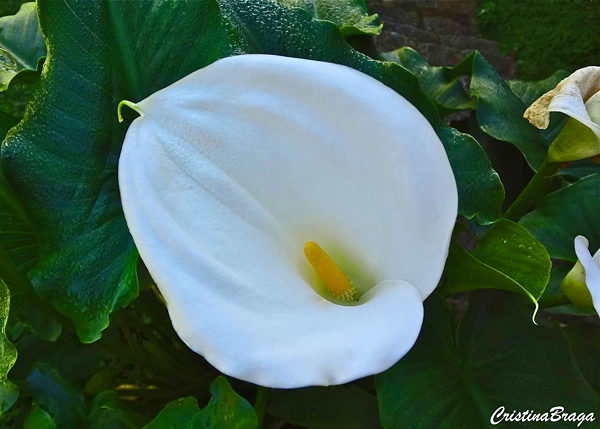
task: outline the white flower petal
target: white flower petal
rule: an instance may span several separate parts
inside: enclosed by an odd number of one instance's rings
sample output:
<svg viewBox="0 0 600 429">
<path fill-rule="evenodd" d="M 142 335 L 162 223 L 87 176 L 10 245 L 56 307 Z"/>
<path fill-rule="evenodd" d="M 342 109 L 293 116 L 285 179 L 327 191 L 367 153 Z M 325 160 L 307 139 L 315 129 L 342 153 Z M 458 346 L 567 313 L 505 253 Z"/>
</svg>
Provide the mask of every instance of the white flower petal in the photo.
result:
<svg viewBox="0 0 600 429">
<path fill-rule="evenodd" d="M 542 96 L 531 105 L 525 112 L 524 117 L 537 128 L 544 129 L 548 128 L 550 117 L 550 112 L 561 112 L 577 120 L 592 130 L 596 136 L 600 139 L 600 122 L 596 117 L 592 118 L 586 104 L 600 89 L 600 67 L 591 66 L 578 70 L 563 80 L 552 90 Z"/>
<path fill-rule="evenodd" d="M 457 187 L 444 149 L 429 123 L 409 102 L 379 82 L 350 68 L 333 64 L 265 55 L 246 55 L 217 61 L 137 104 L 145 114 L 133 122 L 126 136 L 119 167 L 119 180 L 126 219 L 140 254 L 165 298 L 176 331 L 187 344 L 225 374 L 266 386 L 285 388 L 342 383 L 387 369 L 411 348 L 418 335 L 423 315 L 422 301 L 436 287 L 442 272 L 457 211 Z M 338 306 L 318 296 L 319 282 L 302 251 L 307 240 L 319 243 L 364 293 L 358 306 Z"/>
<path fill-rule="evenodd" d="M 585 270 L 586 276 L 586 284 L 590 292 L 596 312 L 600 315 L 600 248 L 596 253 L 593 258 L 588 248 L 589 242 L 584 236 L 577 236 L 575 239 L 575 251 L 578 258 Z"/>
</svg>

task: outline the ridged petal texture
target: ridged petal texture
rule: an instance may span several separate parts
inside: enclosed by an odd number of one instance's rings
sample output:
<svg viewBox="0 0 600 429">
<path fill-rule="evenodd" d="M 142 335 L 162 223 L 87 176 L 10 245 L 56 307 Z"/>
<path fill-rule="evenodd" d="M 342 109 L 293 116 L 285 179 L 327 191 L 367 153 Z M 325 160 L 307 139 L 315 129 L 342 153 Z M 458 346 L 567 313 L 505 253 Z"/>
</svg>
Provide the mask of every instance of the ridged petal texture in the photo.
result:
<svg viewBox="0 0 600 429">
<path fill-rule="evenodd" d="M 119 180 L 126 220 L 142 258 L 166 300 L 173 325 L 183 341 L 223 373 L 264 386 L 280 388 L 340 384 L 386 370 L 412 348 L 422 325 L 423 301 L 437 285 L 444 266 L 457 210 L 457 189 L 444 148 L 427 120 L 404 98 L 369 76 L 341 65 L 266 55 L 246 55 L 222 59 L 188 76 L 137 104 L 143 115 L 133 121 L 127 133 L 119 165 Z M 302 252 L 307 241 L 316 241 L 352 280 L 362 297 L 351 306 L 334 304 Z"/>
</svg>

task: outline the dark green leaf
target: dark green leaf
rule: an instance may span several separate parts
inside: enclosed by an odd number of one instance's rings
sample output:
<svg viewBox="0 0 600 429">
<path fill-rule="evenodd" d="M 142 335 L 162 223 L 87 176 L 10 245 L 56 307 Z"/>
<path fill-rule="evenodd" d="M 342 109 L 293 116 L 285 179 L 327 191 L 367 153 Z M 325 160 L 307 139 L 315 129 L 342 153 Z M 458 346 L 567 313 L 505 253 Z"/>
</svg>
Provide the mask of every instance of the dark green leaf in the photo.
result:
<svg viewBox="0 0 600 429">
<path fill-rule="evenodd" d="M 9 290 L 4 282 L 0 279 L 0 415 L 8 410 L 18 398 L 19 392 L 18 388 L 7 379 L 7 374 L 13 366 L 17 358 L 17 353 L 16 349 L 10 342 L 6 336 L 6 326 L 9 312 L 10 302 Z"/>
<path fill-rule="evenodd" d="M 40 407 L 36 406 L 29 412 L 25 420 L 24 424 L 23 429 L 56 429 L 56 426 L 53 421 L 49 414 Z"/>
<path fill-rule="evenodd" d="M 459 80 L 460 74 L 457 74 L 455 70 L 450 68 L 432 66 L 424 60 L 422 56 L 413 49 L 409 47 L 404 47 L 391 52 L 381 54 L 381 58 L 387 61 L 392 61 L 405 67 L 414 73 L 419 79 L 420 85 L 425 93 L 431 100 L 435 102 L 441 115 L 444 116 L 458 110 L 471 109 L 475 109 L 477 104 L 475 99 L 470 97 Z"/>
<path fill-rule="evenodd" d="M 20 10 L 16 15 L 10 16 L 0 17 L 0 48 L 4 49 L 9 52 L 16 60 L 19 67 L 31 69 L 36 69 L 40 58 L 46 56 L 46 50 L 42 34 L 39 27 L 35 2 L 22 3 Z"/>
<path fill-rule="evenodd" d="M 541 96 L 555 87 L 560 81 L 569 76 L 568 72 L 560 70 L 543 80 L 537 81 L 527 81 L 517 80 L 507 81 L 508 84 L 511 90 L 523 103 L 525 107 L 528 107 Z"/>
<path fill-rule="evenodd" d="M 440 293 L 447 294 L 476 289 L 500 289 L 515 292 L 528 297 L 535 303 L 541 296 L 550 277 L 551 263 L 550 257 L 543 245 L 524 228 L 518 224 L 507 220 L 503 220 L 493 225 L 485 234 L 480 244 L 470 254 L 454 240 L 451 244 L 442 283 L 437 289 Z"/>
<path fill-rule="evenodd" d="M 480 128 L 485 132 L 496 139 L 509 142 L 518 147 L 525 156 L 531 167 L 535 170 L 540 166 L 545 158 L 549 143 L 544 141 L 539 131 L 526 120 L 523 115 L 527 107 L 511 90 L 507 83 L 501 78 L 493 68 L 478 52 L 475 52 L 462 61 L 472 66 L 472 78 L 470 86 L 471 95 L 477 97 L 477 118 Z"/>
<path fill-rule="evenodd" d="M 346 37 L 357 35 L 380 35 L 382 28 L 379 18 L 377 14 L 370 15 L 365 0 L 277 0 L 280 4 L 290 7 L 297 7 L 303 9 L 313 17 L 317 19 L 330 21 L 340 28 L 342 34 Z"/>
<path fill-rule="evenodd" d="M 544 246 L 519 224 L 507 220 L 503 220 L 494 225 L 487 231 L 479 245 L 473 250 L 472 255 L 478 260 L 500 272 L 507 274 L 531 294 L 536 299 L 540 298 L 550 277 L 551 263 L 550 258 Z"/>
<path fill-rule="evenodd" d="M 377 400 L 374 396 L 355 386 L 345 387 L 337 386 L 335 387 L 311 387 L 302 389 L 284 390 L 272 390 L 269 413 L 273 415 L 286 420 L 293 424 L 312 429 L 323 429 L 327 428 L 336 429 L 376 429 L 380 427 Z"/>
<path fill-rule="evenodd" d="M 215 379 L 210 388 L 212 396 L 206 407 L 200 411 L 196 399 L 191 397 L 179 399 L 168 404 L 151 423 L 143 428 L 146 429 L 256 429 L 258 425 L 258 420 L 253 408 L 246 400 L 235 393 L 225 378 L 220 376 Z"/>
<path fill-rule="evenodd" d="M 58 371 L 69 384 L 78 385 L 89 378 L 102 363 L 107 356 L 97 344 L 81 344 L 72 332 L 66 331 L 57 341 L 53 342 L 44 341 L 29 333 L 23 335 L 14 342 L 19 354 L 19 358 L 11 373 L 17 379 L 25 379 L 38 363 L 45 363 Z"/>
<path fill-rule="evenodd" d="M 39 27 L 35 2 L 23 3 L 17 15 L 0 17 L 0 91 L 5 90 L 13 79 L 17 78 L 22 81 L 31 83 L 38 78 L 46 51 L 44 41 Z"/>
<path fill-rule="evenodd" d="M 0 246 L 5 250 L 13 264 L 13 268 L 21 274 L 26 274 L 35 264 L 37 258 L 38 242 L 30 222 L 27 216 L 8 185 L 0 173 Z"/>
<path fill-rule="evenodd" d="M 0 92 L 5 91 L 12 80 L 15 78 L 19 71 L 16 61 L 6 50 L 0 49 Z"/>
<path fill-rule="evenodd" d="M 41 404 L 51 417 L 57 428 L 64 429 L 81 429 L 84 425 L 84 407 L 83 396 L 73 387 L 64 381 L 55 369 L 45 364 L 38 364 L 26 379 L 27 387 L 30 393 L 39 404 Z"/>
<path fill-rule="evenodd" d="M 597 324 L 591 323 L 582 323 L 565 327 L 565 331 L 570 341 L 572 347 L 575 360 L 584 377 L 591 386 L 596 392 L 600 393 L 600 328 Z"/>
<path fill-rule="evenodd" d="M 30 217 L 41 244 L 38 262 L 30 274 L 36 293 L 74 321 L 83 342 L 95 341 L 107 325 L 109 313 L 131 301 L 137 294 L 135 271 L 137 255 L 123 216 L 118 190 L 117 163 L 127 124 L 118 124 L 115 112 L 120 99 L 138 101 L 186 75 L 223 57 L 241 53 L 267 53 L 336 62 L 356 68 L 380 80 L 404 96 L 425 114 L 444 143 L 456 176 L 462 214 L 488 224 L 499 219 L 504 190 L 482 149 L 474 139 L 444 125 L 434 107 L 420 91 L 416 77 L 396 64 L 377 62 L 353 50 L 333 23 L 311 19 L 303 10 L 285 8 L 273 2 L 258 0 L 239 2 L 205 0 L 192 2 L 83 2 L 68 0 L 61 2 L 43 0 L 38 3 L 41 26 L 50 50 L 43 77 L 37 85 L 22 122 L 12 129 L 2 149 L 5 173 Z"/>
<path fill-rule="evenodd" d="M 533 410 L 537 413 L 543 413 L 558 405 L 563 406 L 568 413 L 590 413 L 600 408 L 600 397 L 583 378 L 573 359 L 564 334 L 559 327 L 543 322 L 541 326 L 532 325 L 528 310 L 519 297 L 499 291 L 471 292 L 468 309 L 455 332 L 453 316 L 444 300 L 435 293 L 425 303 L 425 318 L 423 328 L 413 349 L 391 369 L 376 377 L 381 419 L 385 428 L 446 428 L 477 429 L 490 426 L 490 417 L 495 410 L 503 406 L 507 412 Z M 545 427 L 550 424 L 519 422 L 514 427 Z M 573 422 L 552 422 L 552 426 L 558 428 L 573 428 Z"/>
<path fill-rule="evenodd" d="M 18 122 L 17 118 L 16 118 L 12 116 L 7 113 L 0 110 L 0 142 L 2 141 L 8 132 L 10 128 L 12 128 Z"/>
<path fill-rule="evenodd" d="M 115 391 L 106 391 L 97 395 L 92 402 L 90 411 L 88 418 L 89 429 L 128 429 L 130 428 L 137 429 L 141 427 L 140 420 L 140 416 L 127 409 L 119 402 L 118 395 Z"/>
<path fill-rule="evenodd" d="M 198 413 L 192 420 L 190 424 L 186 429 L 200 429 L 204 428 L 217 429 L 258 429 L 258 419 L 253 407 L 233 390 L 229 383 L 223 376 L 219 376 L 213 382 L 210 387 L 210 391 L 212 396 L 207 406 Z"/>
<path fill-rule="evenodd" d="M 61 333 L 61 323 L 56 320 L 57 315 L 55 310 L 39 298 L 34 292 L 31 283 L 26 276 L 27 271 L 34 265 L 37 259 L 38 242 L 29 220 L 3 178 L 0 175 L 0 278 L 5 281 L 11 293 L 11 314 L 22 324 L 31 329 L 34 334 L 48 341 L 55 341 Z"/>
<path fill-rule="evenodd" d="M 521 82 L 510 84 L 502 79 L 491 65 L 477 52 L 473 52 L 454 68 L 455 72 L 462 71 L 469 67 L 471 71 L 470 95 L 477 97 L 477 108 L 476 115 L 480 128 L 486 133 L 496 139 L 514 144 L 523 154 L 532 169 L 537 170 L 545 158 L 548 148 L 564 124 L 565 119 L 564 115 L 553 115 L 551 123 L 547 130 L 539 130 L 522 117 L 528 105 L 526 101 L 553 89 L 558 81 L 565 76 L 565 72 L 559 71 L 547 79 L 536 82 Z M 561 170 L 561 174 L 566 174 L 582 177 L 592 173 L 593 167 L 591 161 L 587 160 L 582 162 L 576 162 L 571 167 Z"/>
<path fill-rule="evenodd" d="M 523 153 L 530 166 L 535 170 L 540 166 L 546 155 L 549 146 L 564 124 L 566 116 L 558 114 L 554 115 L 547 130 L 538 130 L 523 118 L 524 111 L 535 99 L 554 88 L 558 82 L 569 73 L 560 70 L 548 78 L 537 82 L 513 81 L 505 82 L 487 61 L 476 50 L 454 67 L 432 67 L 416 52 L 410 48 L 401 48 L 393 52 L 382 54 L 383 58 L 402 64 L 418 76 L 425 91 L 430 98 L 435 101 L 442 115 L 461 109 L 476 109 L 476 117 L 481 129 L 495 139 L 512 143 Z M 581 177 L 594 173 L 594 166 L 588 159 L 574 164 L 570 167 L 561 170 L 561 174 L 567 174 Z M 466 75 L 471 77 L 470 96 L 463 90 L 459 78 Z"/>
<path fill-rule="evenodd" d="M 144 429 L 186 429 L 192 420 L 200 411 L 196 398 L 188 397 L 173 401 L 163 408 L 153 421 L 144 427 Z"/>
<path fill-rule="evenodd" d="M 535 210 L 526 215 L 520 220 L 520 224 L 527 228 L 533 235 L 545 245 L 551 257 L 575 262 L 577 258 L 574 250 L 574 240 L 577 235 L 584 235 L 590 242 L 590 250 L 594 252 L 600 247 L 600 189 L 600 175 L 596 174 L 587 177 L 548 195 L 539 203 Z"/>
</svg>

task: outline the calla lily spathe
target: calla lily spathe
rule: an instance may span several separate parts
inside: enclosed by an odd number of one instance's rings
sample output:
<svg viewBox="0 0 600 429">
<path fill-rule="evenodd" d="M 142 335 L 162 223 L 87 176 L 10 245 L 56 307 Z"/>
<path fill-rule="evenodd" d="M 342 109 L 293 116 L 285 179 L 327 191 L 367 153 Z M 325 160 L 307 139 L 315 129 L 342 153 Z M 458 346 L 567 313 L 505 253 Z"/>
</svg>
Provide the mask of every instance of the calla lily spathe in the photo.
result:
<svg viewBox="0 0 600 429">
<path fill-rule="evenodd" d="M 560 112 L 570 117 L 559 135 L 552 144 L 548 153 L 549 160 L 556 162 L 565 162 L 594 157 L 600 154 L 600 67 L 591 66 L 578 70 L 563 80 L 552 90 L 543 95 L 526 110 L 524 117 L 537 128 L 545 129 L 550 125 L 550 112 Z"/>
<path fill-rule="evenodd" d="M 457 211 L 457 188 L 444 148 L 427 120 L 404 98 L 371 77 L 341 65 L 266 55 L 246 55 L 222 59 L 154 94 L 134 106 L 143 114 L 129 126 L 119 164 L 119 181 L 126 220 L 142 258 L 166 301 L 173 326 L 184 342 L 223 373 L 264 386 L 280 388 L 339 384 L 386 370 L 408 352 L 419 334 L 423 316 L 423 300 L 435 289 L 443 270 Z M 356 288 L 358 301 L 343 306 L 328 292 L 303 253 L 321 255 L 316 243 L 334 260 Z"/>
<path fill-rule="evenodd" d="M 577 236 L 574 243 L 575 247 L 575 251 L 578 258 L 577 263 L 565 278 L 562 284 L 563 293 L 574 303 L 584 308 L 594 308 L 600 316 L 600 249 L 592 256 L 589 250 L 589 242 L 584 236 Z"/>
</svg>

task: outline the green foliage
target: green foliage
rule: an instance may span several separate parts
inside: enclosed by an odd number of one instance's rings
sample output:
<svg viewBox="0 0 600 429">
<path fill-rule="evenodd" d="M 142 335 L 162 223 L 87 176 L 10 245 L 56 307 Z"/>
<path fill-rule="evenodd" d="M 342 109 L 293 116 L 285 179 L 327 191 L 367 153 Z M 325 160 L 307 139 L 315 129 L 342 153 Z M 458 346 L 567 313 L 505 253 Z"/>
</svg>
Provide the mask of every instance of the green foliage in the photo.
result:
<svg viewBox="0 0 600 429">
<path fill-rule="evenodd" d="M 17 352 L 15 348 L 10 342 L 6 336 L 6 329 L 9 312 L 10 300 L 8 288 L 4 282 L 0 279 L 0 414 L 4 412 L 10 408 L 18 398 L 19 392 L 18 388 L 14 384 L 7 380 L 7 374 L 14 364 L 17 358 Z"/>
<path fill-rule="evenodd" d="M 403 422 L 413 422 L 414 427 L 421 427 L 478 429 L 487 426 L 491 415 L 501 405 L 509 412 L 515 410 L 543 412 L 559 404 L 570 412 L 587 413 L 600 407 L 600 397 L 582 376 L 568 350 L 569 346 L 560 327 L 543 322 L 539 327 L 531 323 L 528 310 L 517 296 L 499 292 L 471 292 L 467 311 L 457 327 L 445 301 L 435 293 L 425 303 L 425 321 L 417 343 L 409 353 L 391 369 L 376 377 L 381 419 L 387 429 L 406 427 Z M 571 422 L 555 422 L 556 427 L 573 427 Z"/>
<path fill-rule="evenodd" d="M 379 35 L 383 27 L 377 14 L 369 15 L 365 0 L 278 0 L 279 3 L 285 6 L 301 8 L 315 18 L 321 20 L 331 21 L 337 26 L 345 37 L 356 35 Z"/>
<path fill-rule="evenodd" d="M 554 258 L 575 262 L 577 258 L 574 250 L 574 240 L 577 235 L 584 235 L 590 242 L 590 248 L 593 252 L 600 247 L 600 217 L 596 214 L 600 213 L 600 174 L 594 174 L 550 194 L 541 201 L 535 210 L 523 217 L 520 222 L 524 226 L 547 248 L 550 255 Z"/>
<path fill-rule="evenodd" d="M 23 429 L 56 429 L 56 426 L 48 413 L 38 406 L 36 406 L 28 414 L 23 426 Z"/>
<path fill-rule="evenodd" d="M 35 295 L 31 284 L 25 274 L 34 266 L 37 259 L 38 243 L 29 220 L 4 179 L 0 176 L 0 279 L 5 281 L 11 293 L 11 313 L 20 323 L 29 328 L 38 336 L 49 341 L 55 341 L 61 333 L 61 324 L 57 319 L 58 315 L 54 309 Z"/>
<path fill-rule="evenodd" d="M 538 131 L 522 118 L 525 108 L 567 74 L 559 71 L 541 82 L 504 81 L 477 51 L 454 67 L 433 67 L 411 48 L 401 48 L 374 60 L 352 49 L 344 38 L 356 35 L 367 38 L 382 31 L 377 15 L 370 15 L 363 0 L 218 0 L 121 2 L 102 0 L 92 2 L 39 0 L 40 23 L 50 52 L 22 122 L 18 110 L 7 110 L 2 100 L 7 94 L 23 103 L 27 94 L 16 90 L 37 80 L 40 64 L 45 52 L 33 3 L 26 4 L 17 15 L 0 19 L 0 47 L 11 71 L 0 84 L 10 87 L 0 98 L 0 127 L 0 141 L 8 133 L 2 152 L 7 181 L 0 181 L 0 345 L 0 424 L 10 429 L 157 429 L 306 427 L 310 428 L 483 427 L 499 404 L 509 409 L 544 411 L 560 403 L 568 412 L 589 412 L 600 408 L 599 333 L 597 323 L 572 323 L 576 316 L 596 313 L 560 301 L 560 283 L 575 260 L 573 238 L 585 234 L 593 251 L 600 246 L 600 176 L 598 166 L 585 160 L 561 171 L 565 187 L 547 196 L 517 224 L 500 218 L 504 188 L 476 139 L 445 125 L 439 117 L 461 110 L 475 110 L 472 122 L 493 139 L 513 143 L 535 170 L 543 162 L 548 146 L 565 122 L 556 114 L 548 131 Z M 119 125 L 115 111 L 121 99 L 136 101 L 225 56 L 260 52 L 346 64 L 375 78 L 405 97 L 426 116 L 446 148 L 458 184 L 460 215 L 491 225 L 471 254 L 453 240 L 440 291 L 446 294 L 475 289 L 502 289 L 520 294 L 544 307 L 544 300 L 559 302 L 537 319 L 541 326 L 531 323 L 532 306 L 518 295 L 490 290 L 471 292 L 467 312 L 457 325 L 453 313 L 437 292 L 427 300 L 424 327 L 412 351 L 388 371 L 376 377 L 376 398 L 370 377 L 347 386 L 266 391 L 240 381 L 232 385 L 176 337 L 164 305 L 153 295 L 152 280 L 140 264 L 122 212 L 117 181 L 118 156 L 131 114 Z M 486 2 L 480 19 L 497 32 L 508 3 Z M 534 56 L 548 73 L 545 53 Z M 551 257 L 571 262 L 559 262 L 550 275 Z M 12 7 L 15 14 L 19 2 L 9 1 L 0 7 Z M 554 318 L 567 325 L 563 331 L 552 322 Z M 572 49 L 573 54 L 587 48 L 585 43 Z M 543 43 L 539 40 L 523 40 L 524 45 Z M 243 398 L 256 399 L 255 409 Z M 463 77 L 471 78 L 465 91 Z M 551 47 L 559 37 L 549 38 Z"/>
<path fill-rule="evenodd" d="M 92 401 L 88 417 L 89 429 L 135 429 L 140 428 L 143 424 L 144 419 L 135 413 L 128 409 L 123 408 L 119 401 L 116 391 L 104 391 L 97 395 Z"/>
<path fill-rule="evenodd" d="M 575 359 L 580 370 L 585 379 L 596 392 L 600 393 L 600 366 L 597 365 L 597 360 L 600 355 L 600 328 L 597 324 L 588 322 L 571 325 L 565 328 L 565 331 L 572 347 Z"/>
<path fill-rule="evenodd" d="M 382 58 L 402 64 L 418 76 L 425 92 L 430 99 L 434 100 L 441 114 L 445 115 L 458 110 L 476 109 L 476 119 L 481 130 L 495 139 L 512 143 L 522 152 L 532 169 L 537 170 L 545 158 L 551 143 L 562 128 L 565 120 L 564 115 L 553 116 L 548 130 L 539 130 L 522 117 L 526 108 L 541 95 L 555 87 L 558 82 L 568 75 L 565 71 L 558 71 L 548 78 L 537 82 L 517 81 L 504 81 L 487 61 L 476 51 L 467 56 L 456 67 L 435 67 L 430 65 L 413 49 L 405 47 L 389 53 L 381 54 Z M 597 171 L 597 167 L 589 159 L 575 163 L 572 167 L 561 170 L 561 174 L 567 174 L 579 177 L 584 177 Z M 471 76 L 468 95 L 463 88 L 460 79 L 464 76 Z"/>
<path fill-rule="evenodd" d="M 57 340 L 53 342 L 40 340 L 40 338 L 29 333 L 24 334 L 14 343 L 20 356 L 10 374 L 17 379 L 26 379 L 39 362 L 53 368 L 62 375 L 66 382 L 75 385 L 79 385 L 87 380 L 103 362 L 107 354 L 97 345 L 84 345 L 77 341 L 77 337 L 68 331 Z"/>
<path fill-rule="evenodd" d="M 147 419 L 124 406 L 119 400 L 116 391 L 104 391 L 95 396 L 90 403 L 86 402 L 83 395 L 74 386 L 63 379 L 56 369 L 46 364 L 38 364 L 26 379 L 28 393 L 33 397 L 37 404 L 26 415 L 23 426 L 24 429 L 52 429 L 56 428 L 99 429 L 138 429 L 143 426 Z"/>
<path fill-rule="evenodd" d="M 31 83 L 37 80 L 46 52 L 44 41 L 39 27 L 35 2 L 23 4 L 17 15 L 0 17 L 0 91 L 6 90 L 13 79 L 18 79 L 27 83 Z"/>
<path fill-rule="evenodd" d="M 150 424 L 146 425 L 143 429 L 198 429 L 202 428 L 217 429 L 256 429 L 258 425 L 257 417 L 251 405 L 243 398 L 236 394 L 224 377 L 218 376 L 210 387 L 212 398 L 204 409 L 199 409 L 196 399 L 192 398 L 183 398 L 169 403 Z"/>
<path fill-rule="evenodd" d="M 22 4 L 27 2 L 27 0 L 4 0 L 0 5 L 0 17 L 8 15 L 12 15 L 18 12 L 19 9 Z"/>
<path fill-rule="evenodd" d="M 518 75 L 524 79 L 538 79 L 546 77 L 559 68 L 572 72 L 584 66 L 600 64 L 600 40 L 598 36 L 597 27 L 600 20 L 600 10 L 597 0 L 497 0 L 483 2 L 479 14 L 479 21 L 482 26 L 482 35 L 486 38 L 498 41 L 502 51 L 507 54 L 516 52 Z"/>
<path fill-rule="evenodd" d="M 550 277 L 550 272 L 552 265 L 550 258 L 544 246 L 529 233 L 524 227 L 508 220 L 502 220 L 491 227 L 483 237 L 480 244 L 470 254 L 454 240 L 451 245 L 442 284 L 437 289 L 439 293 L 447 294 L 478 289 L 500 289 L 514 292 L 526 296 L 537 306 L 537 301 L 542 295 Z"/>
<path fill-rule="evenodd" d="M 65 382 L 55 369 L 45 364 L 39 364 L 33 370 L 26 380 L 28 390 L 35 399 L 48 413 L 51 417 L 56 427 L 63 429 L 78 429 L 82 428 L 85 420 L 85 410 L 84 406 L 83 395 L 69 384 Z"/>
<path fill-rule="evenodd" d="M 456 74 L 454 68 L 450 68 L 438 66 L 431 66 L 413 49 L 409 47 L 403 47 L 394 51 L 381 54 L 381 58 L 387 61 L 391 61 L 401 65 L 412 71 L 419 79 L 419 84 L 427 96 L 434 101 L 442 117 L 459 110 L 474 109 L 477 107 L 476 99 L 469 96 L 459 80 L 460 74 Z"/>
<path fill-rule="evenodd" d="M 269 410 L 270 414 L 280 417 L 300 426 L 315 429 L 323 429 L 327 428 L 336 429 L 376 429 L 380 427 L 377 400 L 375 396 L 355 386 L 349 387 L 335 386 L 337 387 L 313 387 L 291 390 L 272 390 L 271 395 L 271 404 Z"/>
<path fill-rule="evenodd" d="M 0 110 L 0 141 L 3 140 L 7 133 L 9 129 L 15 125 L 18 121 L 18 120 L 9 114 Z"/>
</svg>

